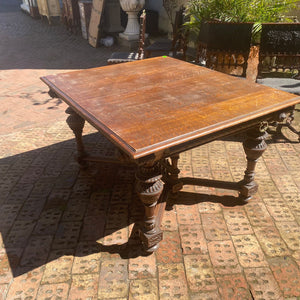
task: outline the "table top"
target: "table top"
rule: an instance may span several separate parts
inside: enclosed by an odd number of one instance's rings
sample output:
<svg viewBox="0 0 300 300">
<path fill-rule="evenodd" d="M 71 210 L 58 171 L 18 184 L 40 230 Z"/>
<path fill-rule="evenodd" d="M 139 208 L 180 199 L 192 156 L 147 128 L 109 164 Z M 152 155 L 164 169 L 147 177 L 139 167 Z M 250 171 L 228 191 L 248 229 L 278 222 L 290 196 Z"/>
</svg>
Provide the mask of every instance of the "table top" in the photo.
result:
<svg viewBox="0 0 300 300">
<path fill-rule="evenodd" d="M 54 92 L 80 115 L 132 158 L 136 159 L 164 151 L 171 147 L 177 146 L 246 122 L 250 121 L 293 105 L 300 103 L 300 97 L 292 94 L 265 86 L 253 83 L 242 78 L 238 78 L 169 57 L 157 57 L 133 62 L 113 65 L 47 76 L 41 78 Z"/>
</svg>

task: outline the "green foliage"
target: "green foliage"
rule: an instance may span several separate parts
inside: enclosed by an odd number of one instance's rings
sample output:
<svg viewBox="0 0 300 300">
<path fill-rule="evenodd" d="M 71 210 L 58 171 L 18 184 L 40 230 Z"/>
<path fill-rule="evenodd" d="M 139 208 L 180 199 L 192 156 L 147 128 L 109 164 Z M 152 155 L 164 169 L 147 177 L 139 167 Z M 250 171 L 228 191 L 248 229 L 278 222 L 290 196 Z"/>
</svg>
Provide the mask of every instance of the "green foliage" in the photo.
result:
<svg viewBox="0 0 300 300">
<path fill-rule="evenodd" d="M 256 23 L 269 22 L 276 22 L 283 18 L 284 14 L 295 7 L 298 0 L 188 0 L 186 13 L 190 16 L 190 20 L 186 25 L 192 29 L 198 27 L 203 20 L 208 21 L 215 20 L 229 22 L 252 22 Z"/>
</svg>

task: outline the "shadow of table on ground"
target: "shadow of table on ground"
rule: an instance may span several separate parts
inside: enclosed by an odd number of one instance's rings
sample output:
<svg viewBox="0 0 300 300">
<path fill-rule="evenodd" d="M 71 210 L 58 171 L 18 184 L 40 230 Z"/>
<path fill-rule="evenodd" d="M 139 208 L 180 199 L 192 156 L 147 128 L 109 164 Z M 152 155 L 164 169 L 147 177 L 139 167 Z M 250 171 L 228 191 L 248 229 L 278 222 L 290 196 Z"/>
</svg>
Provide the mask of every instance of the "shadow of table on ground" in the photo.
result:
<svg viewBox="0 0 300 300">
<path fill-rule="evenodd" d="M 89 255 L 97 253 L 114 253 L 124 258 L 130 258 L 144 255 L 138 235 L 138 225 L 143 217 L 144 209 L 134 190 L 135 172 L 135 167 L 104 163 L 94 163 L 86 170 L 81 171 L 74 159 L 76 145 L 74 139 L 4 158 L 0 160 L 0 188 L 1 194 L 0 227 L 3 243 L 0 254 L 0 272 L 3 282 L 10 272 L 15 277 L 64 257 L 70 256 L 89 259 Z M 225 206 L 241 205 L 238 199 L 232 196 L 222 196 L 185 192 L 179 192 L 176 197 L 172 196 L 167 207 L 170 211 L 174 205 L 192 205 L 203 202 L 221 203 Z M 87 151 L 91 154 L 111 158 L 116 154 L 116 148 L 97 132 L 84 136 Z M 82 268 L 93 268 L 86 265 Z"/>
</svg>

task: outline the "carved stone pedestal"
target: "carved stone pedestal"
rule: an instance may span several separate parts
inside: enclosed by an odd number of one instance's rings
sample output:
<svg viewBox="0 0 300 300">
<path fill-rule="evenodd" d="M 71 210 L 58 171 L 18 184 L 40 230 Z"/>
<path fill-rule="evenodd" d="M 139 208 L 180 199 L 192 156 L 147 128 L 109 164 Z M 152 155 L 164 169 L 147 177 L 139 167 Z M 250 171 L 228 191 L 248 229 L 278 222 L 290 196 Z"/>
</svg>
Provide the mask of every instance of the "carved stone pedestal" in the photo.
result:
<svg viewBox="0 0 300 300">
<path fill-rule="evenodd" d="M 120 0 L 120 4 L 123 10 L 126 12 L 128 16 L 128 20 L 126 28 L 124 32 L 119 34 L 120 38 L 121 38 L 128 41 L 135 41 L 139 39 L 139 24 L 137 15 L 139 11 L 143 8 L 145 4 L 145 0 Z"/>
</svg>

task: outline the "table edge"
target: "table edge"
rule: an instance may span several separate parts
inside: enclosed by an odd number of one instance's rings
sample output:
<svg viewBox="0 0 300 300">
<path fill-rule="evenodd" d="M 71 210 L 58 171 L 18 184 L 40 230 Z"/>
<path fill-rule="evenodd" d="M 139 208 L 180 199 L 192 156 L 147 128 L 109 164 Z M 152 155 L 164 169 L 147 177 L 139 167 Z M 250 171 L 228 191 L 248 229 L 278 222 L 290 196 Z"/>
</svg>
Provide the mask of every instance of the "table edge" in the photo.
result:
<svg viewBox="0 0 300 300">
<path fill-rule="evenodd" d="M 106 126 L 98 120 L 96 119 L 84 109 L 58 88 L 47 78 L 48 76 L 39 77 L 55 94 L 63 99 L 63 101 L 74 109 L 78 114 L 99 131 L 119 148 L 129 155 L 134 160 L 157 153 L 178 145 L 188 143 L 192 141 L 216 132 L 230 128 L 239 124 L 244 124 L 250 121 L 253 121 L 260 118 L 300 103 L 300 96 L 289 93 L 290 95 L 294 95 L 294 97 L 279 104 L 272 105 L 267 108 L 251 113 L 246 114 L 241 117 L 237 117 L 229 121 L 225 121 L 206 127 L 205 133 L 204 135 L 203 129 L 181 135 L 171 139 L 160 142 L 144 148 L 136 149 L 131 146 Z M 86 117 L 90 117 L 88 121 L 86 119 Z"/>
</svg>

